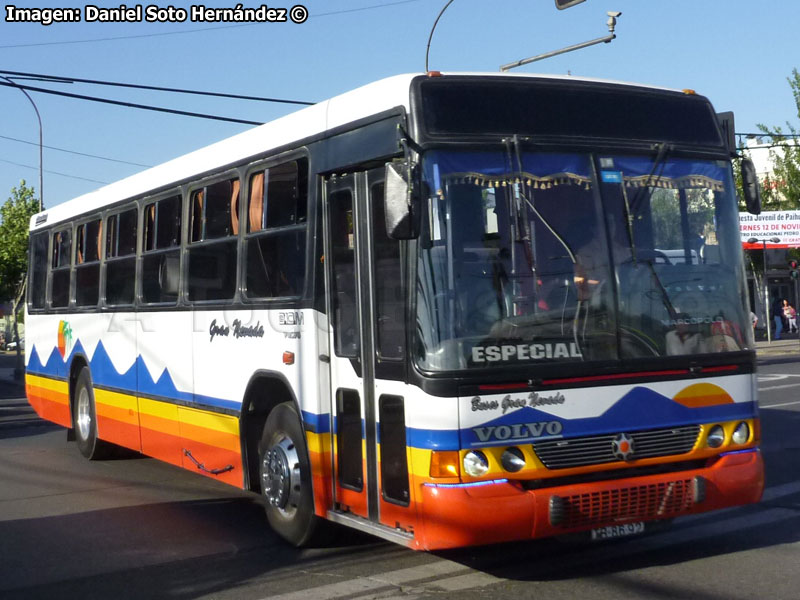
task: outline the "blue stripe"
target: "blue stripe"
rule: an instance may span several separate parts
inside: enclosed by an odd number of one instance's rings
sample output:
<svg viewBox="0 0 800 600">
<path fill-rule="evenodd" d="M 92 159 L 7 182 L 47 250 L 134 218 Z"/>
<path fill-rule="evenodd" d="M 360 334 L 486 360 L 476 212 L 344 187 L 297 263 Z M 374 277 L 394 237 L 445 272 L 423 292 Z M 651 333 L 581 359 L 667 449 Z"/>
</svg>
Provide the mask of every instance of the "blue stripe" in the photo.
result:
<svg viewBox="0 0 800 600">
<path fill-rule="evenodd" d="M 496 480 L 465 483 L 451 484 L 424 483 L 424 487 L 445 488 L 462 488 L 481 487 L 490 485 L 503 484 L 508 483 L 508 479 L 500 479 Z"/>
<path fill-rule="evenodd" d="M 142 395 L 188 405 L 195 404 L 199 406 L 224 409 L 238 413 L 241 409 L 241 402 L 177 390 L 168 369 L 164 369 L 157 381 L 154 381 L 140 354 L 132 366 L 123 373 L 117 372 L 101 340 L 89 362 L 93 383 L 98 386 L 110 388 L 132 395 Z M 46 363 L 42 364 L 36 346 L 31 351 L 27 371 L 35 375 L 64 378 L 68 377 L 68 367 L 76 355 L 88 356 L 79 339 L 66 359 L 62 358 L 57 348 L 53 349 Z"/>
</svg>

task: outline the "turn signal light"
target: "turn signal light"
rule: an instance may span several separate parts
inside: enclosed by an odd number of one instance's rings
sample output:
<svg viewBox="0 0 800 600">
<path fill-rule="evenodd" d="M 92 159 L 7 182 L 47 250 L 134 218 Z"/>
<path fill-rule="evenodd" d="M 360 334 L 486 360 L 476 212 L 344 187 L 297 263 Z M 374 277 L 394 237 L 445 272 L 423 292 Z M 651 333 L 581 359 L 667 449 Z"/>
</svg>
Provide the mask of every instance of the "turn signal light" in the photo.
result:
<svg viewBox="0 0 800 600">
<path fill-rule="evenodd" d="M 460 476 L 459 461 L 459 453 L 456 451 L 434 451 L 431 453 L 430 474 L 431 478 L 448 478 Z"/>
</svg>

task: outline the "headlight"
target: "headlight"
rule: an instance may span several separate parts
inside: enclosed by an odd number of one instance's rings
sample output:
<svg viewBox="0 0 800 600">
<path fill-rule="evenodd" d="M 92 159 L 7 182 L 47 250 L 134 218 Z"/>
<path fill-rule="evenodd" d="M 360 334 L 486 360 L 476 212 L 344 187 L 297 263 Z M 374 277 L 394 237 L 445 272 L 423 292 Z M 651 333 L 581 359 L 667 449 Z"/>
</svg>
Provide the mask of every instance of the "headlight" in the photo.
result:
<svg viewBox="0 0 800 600">
<path fill-rule="evenodd" d="M 480 451 L 470 451 L 464 456 L 463 463 L 464 469 L 467 474 L 474 477 L 479 477 L 485 475 L 489 469 L 488 461 L 485 455 Z"/>
<path fill-rule="evenodd" d="M 714 425 L 710 430 L 707 439 L 707 443 L 709 447 L 714 448 L 718 448 L 724 443 L 725 436 L 723 428 L 719 425 Z"/>
<path fill-rule="evenodd" d="M 737 444 L 743 444 L 747 442 L 750 436 L 750 430 L 748 424 L 745 422 L 740 422 L 736 427 L 732 435 L 732 441 Z"/>
<path fill-rule="evenodd" d="M 520 449 L 516 447 L 511 447 L 504 451 L 501 457 L 501 464 L 506 471 L 514 473 L 520 471 L 525 465 L 524 455 Z"/>
</svg>

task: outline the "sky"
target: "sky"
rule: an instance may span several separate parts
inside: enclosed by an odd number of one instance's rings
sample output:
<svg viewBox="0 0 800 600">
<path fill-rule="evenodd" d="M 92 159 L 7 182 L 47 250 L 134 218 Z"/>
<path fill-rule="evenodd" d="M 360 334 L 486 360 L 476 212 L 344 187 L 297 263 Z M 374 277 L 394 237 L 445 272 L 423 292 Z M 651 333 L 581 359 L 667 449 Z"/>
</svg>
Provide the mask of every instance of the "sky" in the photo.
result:
<svg viewBox="0 0 800 600">
<path fill-rule="evenodd" d="M 426 46 L 433 23 L 447 0 L 301 0 L 309 17 L 302 23 L 163 22 L 85 22 L 85 7 L 92 1 L 33 2 L 8 0 L 2 6 L 80 8 L 82 22 L 50 24 L 8 22 L 7 8 L 0 15 L 0 66 L 1 70 L 316 102 L 381 78 L 401 73 L 424 72 Z M 559 12 L 552 0 L 454 0 L 439 21 L 430 46 L 430 69 L 445 71 L 498 71 L 499 65 L 606 35 L 606 11 L 621 11 L 614 41 L 521 67 L 514 71 L 592 77 L 682 89 L 690 88 L 708 97 L 718 111 L 735 111 L 737 132 L 754 132 L 757 124 L 800 123 L 787 79 L 800 64 L 796 35 L 800 17 L 800 0 L 699 0 L 589 0 Z M 155 165 L 248 129 L 251 125 L 235 124 L 95 103 L 30 91 L 43 121 L 44 207 L 53 206 Z M 18 89 L 0 86 L 0 203 L 22 179 L 39 190 L 39 128 L 33 106 Z M 299 106 L 77 84 L 24 81 L 20 83 L 72 93 L 262 122 L 296 111 Z M 166 0 L 137 6 L 187 8 L 193 4 Z M 295 0 L 277 0 L 268 7 L 292 9 Z M 209 1 L 205 7 L 233 8 L 238 3 Z M 122 2 L 95 2 L 94 6 L 119 7 Z M 260 7 L 259 0 L 242 2 L 245 7 Z"/>
</svg>

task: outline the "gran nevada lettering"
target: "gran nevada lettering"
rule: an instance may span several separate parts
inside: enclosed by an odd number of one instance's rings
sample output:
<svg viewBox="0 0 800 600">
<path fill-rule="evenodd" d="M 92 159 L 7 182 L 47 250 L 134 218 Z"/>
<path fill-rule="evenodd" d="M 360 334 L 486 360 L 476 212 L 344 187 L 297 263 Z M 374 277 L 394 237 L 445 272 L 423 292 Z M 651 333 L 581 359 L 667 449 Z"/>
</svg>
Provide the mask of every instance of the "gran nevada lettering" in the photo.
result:
<svg viewBox="0 0 800 600">
<path fill-rule="evenodd" d="M 518 361 L 560 358 L 582 358 L 581 354 L 576 343 L 543 343 L 508 345 L 484 346 L 477 346 L 472 348 L 472 359 L 474 363 L 505 361 Z"/>
<path fill-rule="evenodd" d="M 559 392 L 551 396 L 542 396 L 536 392 L 532 392 L 525 397 L 513 397 L 507 394 L 501 401 L 493 400 L 484 400 L 479 396 L 475 396 L 471 401 L 471 410 L 474 412 L 479 411 L 494 410 L 502 407 L 503 415 L 511 408 L 522 408 L 527 406 L 534 407 L 550 405 L 559 405 L 565 403 L 565 396 Z"/>
<path fill-rule="evenodd" d="M 240 320 L 237 319 L 232 322 L 233 333 L 233 337 L 237 339 L 249 337 L 264 338 L 264 328 L 258 321 L 255 325 L 249 326 L 244 325 Z M 211 323 L 209 329 L 210 341 L 213 341 L 216 336 L 226 337 L 230 336 L 231 328 L 223 324 L 218 325 L 215 318 Z"/>
</svg>

